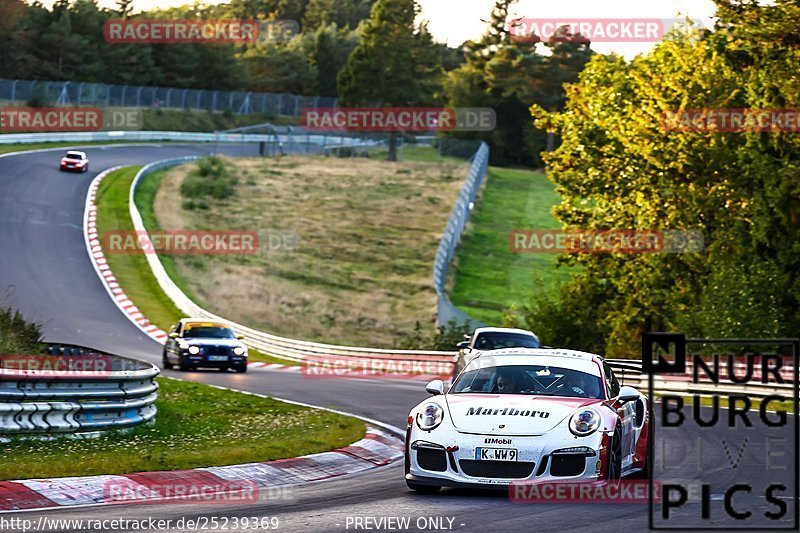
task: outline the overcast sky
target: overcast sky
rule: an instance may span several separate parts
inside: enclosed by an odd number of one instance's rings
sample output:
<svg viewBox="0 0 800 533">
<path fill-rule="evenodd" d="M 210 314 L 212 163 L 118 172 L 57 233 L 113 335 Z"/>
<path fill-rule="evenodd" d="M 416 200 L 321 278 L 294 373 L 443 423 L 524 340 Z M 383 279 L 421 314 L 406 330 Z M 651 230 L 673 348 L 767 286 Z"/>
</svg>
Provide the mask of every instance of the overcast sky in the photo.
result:
<svg viewBox="0 0 800 533">
<path fill-rule="evenodd" d="M 644 18 L 671 19 L 678 16 L 699 19 L 705 27 L 710 27 L 715 5 L 712 0 L 563 0 L 559 1 L 521 0 L 513 8 L 513 16 L 537 18 Z M 480 36 L 486 28 L 481 19 L 488 19 L 494 0 L 419 0 L 423 10 L 422 17 L 429 21 L 429 28 L 438 40 L 457 45 L 468 39 Z M 652 47 L 654 43 L 593 43 L 591 48 L 602 53 L 615 51 L 629 58 Z M 134 0 L 134 11 L 157 7 L 170 7 L 190 3 L 185 0 Z M 115 5 L 115 0 L 99 0 L 100 5 L 111 8 Z M 206 3 L 226 3 L 228 0 L 210 0 Z M 45 0 L 44 4 L 52 4 L 52 0 Z"/>
</svg>

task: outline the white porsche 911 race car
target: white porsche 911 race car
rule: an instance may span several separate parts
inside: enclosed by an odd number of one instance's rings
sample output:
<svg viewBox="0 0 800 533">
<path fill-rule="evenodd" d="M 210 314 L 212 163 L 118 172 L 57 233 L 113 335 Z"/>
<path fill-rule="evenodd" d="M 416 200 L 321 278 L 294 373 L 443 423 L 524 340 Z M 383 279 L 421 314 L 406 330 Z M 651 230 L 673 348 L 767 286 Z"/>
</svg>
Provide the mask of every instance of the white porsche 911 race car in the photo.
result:
<svg viewBox="0 0 800 533">
<path fill-rule="evenodd" d="M 436 491 L 443 487 L 502 487 L 518 483 L 594 481 L 603 481 L 636 474 L 648 475 L 650 401 L 633 388 L 620 385 L 608 363 L 600 356 L 571 350 L 511 348 L 484 353 L 472 360 L 445 394 L 443 382 L 436 380 L 428 384 L 427 391 L 435 396 L 424 401 L 411 410 L 408 420 L 405 456 L 406 483 L 411 490 Z"/>
</svg>

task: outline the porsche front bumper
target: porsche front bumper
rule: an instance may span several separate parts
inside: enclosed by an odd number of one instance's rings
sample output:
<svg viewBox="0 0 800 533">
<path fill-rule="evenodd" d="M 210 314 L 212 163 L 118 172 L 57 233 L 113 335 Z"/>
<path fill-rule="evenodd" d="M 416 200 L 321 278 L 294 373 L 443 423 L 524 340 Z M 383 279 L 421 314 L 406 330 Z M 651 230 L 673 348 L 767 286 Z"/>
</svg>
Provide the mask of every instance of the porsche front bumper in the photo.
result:
<svg viewBox="0 0 800 533">
<path fill-rule="evenodd" d="M 565 435 L 558 428 L 551 434 L 539 436 L 508 436 L 482 435 L 445 431 L 435 437 L 415 427 L 410 432 L 406 452 L 406 481 L 424 485 L 478 488 L 503 488 L 514 483 L 577 481 L 597 481 L 603 478 L 607 467 L 605 438 L 601 431 L 588 437 L 578 438 L 569 433 Z M 481 449 L 516 449 L 516 461 L 487 460 L 481 457 Z"/>
</svg>

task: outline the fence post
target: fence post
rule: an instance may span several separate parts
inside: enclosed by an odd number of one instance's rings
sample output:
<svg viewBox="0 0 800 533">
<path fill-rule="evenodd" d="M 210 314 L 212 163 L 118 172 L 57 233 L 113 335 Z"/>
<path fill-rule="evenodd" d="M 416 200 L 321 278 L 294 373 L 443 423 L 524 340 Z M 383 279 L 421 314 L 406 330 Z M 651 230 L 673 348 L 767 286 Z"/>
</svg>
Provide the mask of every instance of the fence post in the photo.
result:
<svg viewBox="0 0 800 533">
<path fill-rule="evenodd" d="M 56 101 L 56 105 L 66 105 L 69 103 L 68 88 L 70 82 L 66 81 L 68 82 L 64 82 L 59 92 L 59 95 Z"/>
</svg>

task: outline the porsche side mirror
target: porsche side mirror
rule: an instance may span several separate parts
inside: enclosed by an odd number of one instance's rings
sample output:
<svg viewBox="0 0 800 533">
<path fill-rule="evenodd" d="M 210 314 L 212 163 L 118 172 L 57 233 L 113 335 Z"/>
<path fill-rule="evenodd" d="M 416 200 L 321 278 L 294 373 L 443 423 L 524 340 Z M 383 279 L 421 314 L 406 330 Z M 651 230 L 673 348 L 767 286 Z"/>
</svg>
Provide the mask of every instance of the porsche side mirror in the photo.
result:
<svg viewBox="0 0 800 533">
<path fill-rule="evenodd" d="M 457 348 L 460 350 L 464 350 L 469 348 L 469 341 L 462 341 L 457 344 Z"/>
<path fill-rule="evenodd" d="M 238 340 L 242 340 L 244 339 L 244 335 L 236 335 L 236 337 Z"/>
<path fill-rule="evenodd" d="M 434 380 L 426 385 L 426 390 L 429 394 L 434 395 L 442 395 L 444 392 L 444 384 L 442 380 Z"/>
<path fill-rule="evenodd" d="M 173 332 L 169 334 L 169 338 L 175 339 L 179 338 L 179 336 L 177 332 Z"/>
<path fill-rule="evenodd" d="M 621 405 L 627 403 L 638 400 L 641 396 L 637 390 L 632 387 L 628 386 L 624 386 L 620 388 L 620 392 L 617 398 L 617 402 Z"/>
</svg>

